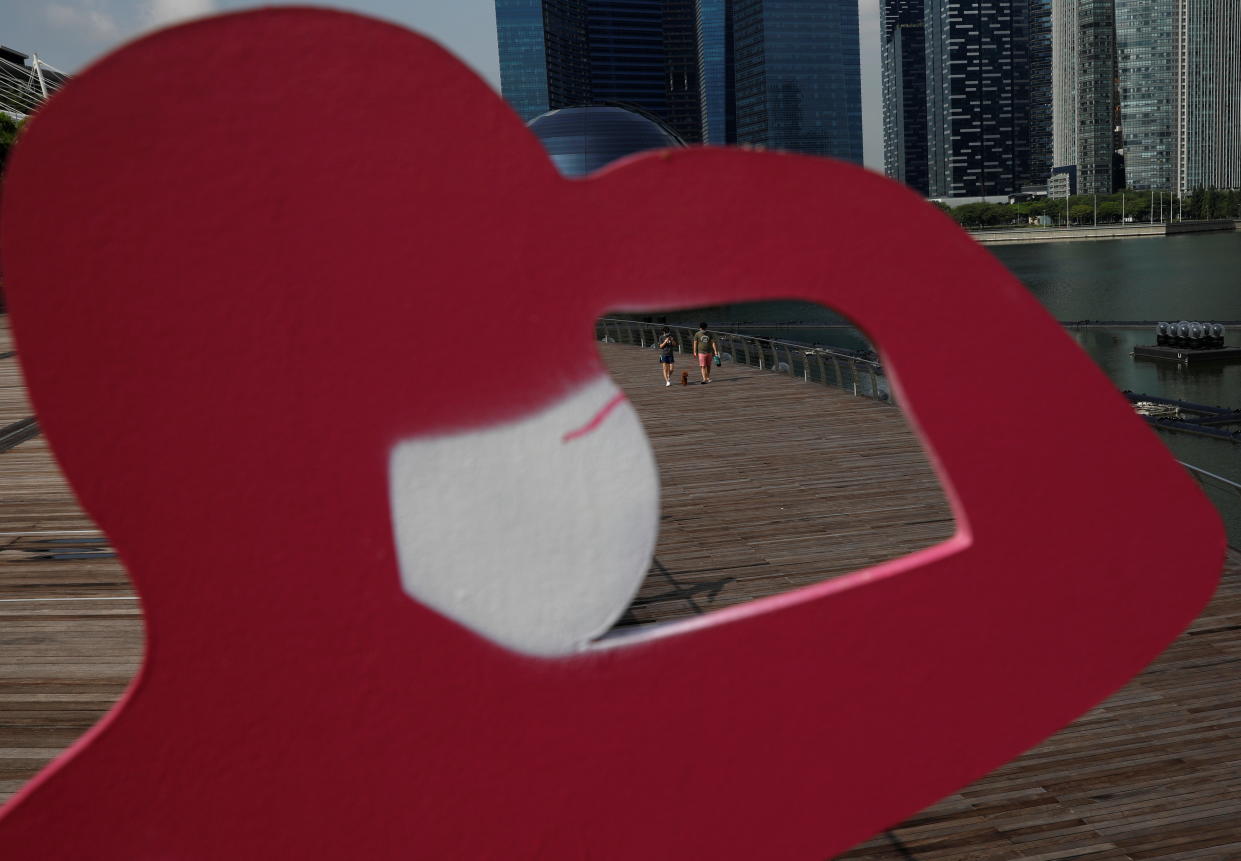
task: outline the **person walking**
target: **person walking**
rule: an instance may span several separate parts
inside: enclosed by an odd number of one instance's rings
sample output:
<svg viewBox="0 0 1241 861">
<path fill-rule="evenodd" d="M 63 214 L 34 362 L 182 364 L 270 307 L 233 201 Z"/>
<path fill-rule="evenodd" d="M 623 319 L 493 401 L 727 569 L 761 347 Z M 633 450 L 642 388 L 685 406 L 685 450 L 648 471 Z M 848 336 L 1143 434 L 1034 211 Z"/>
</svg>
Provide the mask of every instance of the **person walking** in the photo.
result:
<svg viewBox="0 0 1241 861">
<path fill-rule="evenodd" d="M 713 336 L 707 330 L 707 322 L 701 322 L 699 331 L 693 337 L 693 352 L 697 359 L 702 380 L 702 384 L 710 383 L 711 364 L 713 359 L 719 352 L 718 344 Z"/>
<path fill-rule="evenodd" d="M 666 386 L 671 386 L 671 381 L 675 359 L 676 340 L 671 333 L 669 327 L 664 326 L 658 344 L 660 351 L 660 362 Z"/>
</svg>

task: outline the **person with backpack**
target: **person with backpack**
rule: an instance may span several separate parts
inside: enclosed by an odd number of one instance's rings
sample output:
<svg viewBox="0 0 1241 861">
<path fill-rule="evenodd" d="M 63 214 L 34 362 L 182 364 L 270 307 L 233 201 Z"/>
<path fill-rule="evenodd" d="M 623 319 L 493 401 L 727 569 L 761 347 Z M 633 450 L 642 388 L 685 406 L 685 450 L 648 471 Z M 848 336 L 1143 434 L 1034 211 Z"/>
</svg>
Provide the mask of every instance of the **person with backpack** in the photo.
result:
<svg viewBox="0 0 1241 861">
<path fill-rule="evenodd" d="M 669 328 L 665 325 L 662 330 L 658 344 L 660 351 L 660 361 L 666 386 L 670 386 L 675 358 L 676 341 Z"/>
<path fill-rule="evenodd" d="M 693 352 L 697 358 L 703 385 L 710 382 L 711 365 L 713 358 L 719 354 L 719 348 L 714 336 L 707 331 L 707 322 L 701 322 L 699 331 L 693 336 Z"/>
</svg>

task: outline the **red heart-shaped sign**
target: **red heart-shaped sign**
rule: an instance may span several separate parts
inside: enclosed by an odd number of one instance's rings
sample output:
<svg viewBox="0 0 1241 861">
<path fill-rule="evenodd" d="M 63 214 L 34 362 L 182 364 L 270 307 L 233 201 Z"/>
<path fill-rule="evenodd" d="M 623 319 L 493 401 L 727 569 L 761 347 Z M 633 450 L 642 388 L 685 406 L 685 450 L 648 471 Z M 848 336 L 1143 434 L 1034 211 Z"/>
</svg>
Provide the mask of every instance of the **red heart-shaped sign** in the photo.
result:
<svg viewBox="0 0 1241 861">
<path fill-rule="evenodd" d="M 0 849 L 5 858 L 823 857 L 842 850 L 1017 755 L 1101 700 L 1154 657 L 1205 604 L 1222 563 L 1223 532 L 1209 504 L 1101 374 L 997 262 L 907 189 L 852 166 L 783 154 L 697 149 L 641 157 L 587 181 L 564 181 L 503 101 L 443 50 L 402 29 L 351 15 L 296 9 L 225 16 L 166 31 L 128 46 L 79 76 L 36 116 L 12 159 L 3 212 L 4 264 L 16 338 L 40 421 L 83 504 L 112 538 L 142 597 L 148 633 L 147 661 L 122 705 L 3 810 Z M 950 542 L 847 577 L 680 624 L 627 646 L 539 658 L 496 645 L 406 594 L 392 523 L 390 469 L 400 444 L 504 428 L 572 398 L 605 376 L 591 341 L 593 320 L 608 309 L 690 306 L 770 298 L 810 300 L 846 312 L 881 347 L 899 396 L 938 468 L 960 527 Z M 444 352 L 521 338 L 521 358 L 499 374 L 445 375 Z M 408 493 L 436 492 L 416 468 L 407 477 Z M 970 344 L 937 333 L 970 324 Z"/>
</svg>

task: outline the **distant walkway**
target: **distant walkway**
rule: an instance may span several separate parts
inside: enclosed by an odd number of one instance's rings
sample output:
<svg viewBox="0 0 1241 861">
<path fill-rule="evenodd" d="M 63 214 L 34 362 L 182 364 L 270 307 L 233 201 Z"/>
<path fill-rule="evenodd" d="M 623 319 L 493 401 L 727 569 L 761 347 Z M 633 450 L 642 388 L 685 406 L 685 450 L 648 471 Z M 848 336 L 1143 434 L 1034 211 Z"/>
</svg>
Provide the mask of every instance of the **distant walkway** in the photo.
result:
<svg viewBox="0 0 1241 861">
<path fill-rule="evenodd" d="M 970 236 L 982 244 L 1027 244 L 1032 243 L 1158 237 L 1190 233 L 1232 231 L 1237 230 L 1237 222 L 1230 219 L 1201 221 L 1112 224 L 1093 226 L 1059 227 L 1017 227 L 998 229 L 969 229 Z"/>
</svg>

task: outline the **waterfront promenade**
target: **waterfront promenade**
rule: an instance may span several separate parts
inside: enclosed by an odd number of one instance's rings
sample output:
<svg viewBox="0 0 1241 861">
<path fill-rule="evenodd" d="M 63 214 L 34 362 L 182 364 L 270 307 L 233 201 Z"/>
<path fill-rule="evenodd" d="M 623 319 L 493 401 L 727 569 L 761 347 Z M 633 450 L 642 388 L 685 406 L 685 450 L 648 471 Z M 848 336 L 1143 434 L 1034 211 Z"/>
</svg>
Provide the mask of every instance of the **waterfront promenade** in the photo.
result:
<svg viewBox="0 0 1241 861">
<path fill-rule="evenodd" d="M 646 425 L 663 479 L 661 530 L 652 569 L 623 625 L 682 618 L 840 574 L 935 543 L 952 534 L 953 522 L 933 474 L 898 409 L 776 373 L 724 364 L 709 386 L 663 387 L 652 350 L 607 343 L 600 351 Z M 850 859 L 1236 859 L 1241 855 L 1241 553 L 1232 552 L 1223 587 L 1201 617 L 1151 668 L 1108 701 L 1039 747 L 843 857 Z M 130 586 L 102 536 L 77 508 L 39 435 L 0 451 L 0 801 L 103 715 L 135 672 L 141 655 L 141 616 Z M 0 428 L 31 416 L 14 356 L 0 358 Z M 11 351 L 6 323 L 0 316 L 0 357 Z M 696 373 L 683 356 L 676 369 Z M 790 804 L 815 804 L 815 799 L 789 799 Z"/>
<path fill-rule="evenodd" d="M 1231 232 L 1236 230 L 1238 222 L 1230 219 L 1212 221 L 1201 221 L 1110 224 L 1066 227 L 1062 226 L 1042 227 L 978 228 L 967 231 L 974 240 L 985 245 L 1016 244 L 1160 237 L 1193 233 Z"/>
</svg>

